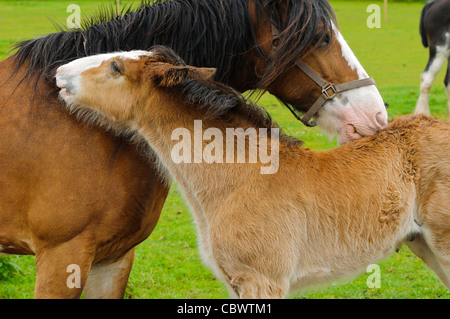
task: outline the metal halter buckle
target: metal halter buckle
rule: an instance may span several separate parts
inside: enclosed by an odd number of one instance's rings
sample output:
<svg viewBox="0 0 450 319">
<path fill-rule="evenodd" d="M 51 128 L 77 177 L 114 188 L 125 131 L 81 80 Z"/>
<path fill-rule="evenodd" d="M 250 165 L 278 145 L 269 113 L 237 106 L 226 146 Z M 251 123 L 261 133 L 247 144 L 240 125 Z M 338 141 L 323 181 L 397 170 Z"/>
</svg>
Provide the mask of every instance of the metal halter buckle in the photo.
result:
<svg viewBox="0 0 450 319">
<path fill-rule="evenodd" d="M 328 100 L 332 99 L 337 95 L 337 91 L 336 86 L 332 83 L 326 83 L 322 88 L 322 95 Z M 332 94 L 331 95 L 327 92 L 330 90 L 332 90 Z"/>
</svg>

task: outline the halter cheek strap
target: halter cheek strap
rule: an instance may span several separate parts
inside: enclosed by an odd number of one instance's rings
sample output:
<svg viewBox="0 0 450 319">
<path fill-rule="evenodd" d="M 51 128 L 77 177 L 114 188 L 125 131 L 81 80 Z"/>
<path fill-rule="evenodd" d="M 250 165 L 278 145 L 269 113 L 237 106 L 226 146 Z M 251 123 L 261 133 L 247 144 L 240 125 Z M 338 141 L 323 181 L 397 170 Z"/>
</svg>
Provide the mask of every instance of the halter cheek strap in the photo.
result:
<svg viewBox="0 0 450 319">
<path fill-rule="evenodd" d="M 309 122 L 312 117 L 317 114 L 320 109 L 328 100 L 331 100 L 339 93 L 358 88 L 372 85 L 376 85 L 375 81 L 371 78 L 361 79 L 343 83 L 336 85 L 332 83 L 326 81 L 318 75 L 303 62 L 299 60 L 294 64 L 301 70 L 317 84 L 321 87 L 321 94 L 300 120 L 303 124 L 307 126 L 311 126 L 312 122 Z"/>
<path fill-rule="evenodd" d="M 322 106 L 328 101 L 333 99 L 339 93 L 358 88 L 372 85 L 376 85 L 375 81 L 371 78 L 361 79 L 343 83 L 336 85 L 325 80 L 303 62 L 299 60 L 294 64 L 298 68 L 317 84 L 321 89 L 321 94 L 305 114 L 302 118 L 297 114 L 292 106 L 284 102 L 281 102 L 287 106 L 294 116 L 306 126 L 311 127 L 317 126 L 314 121 L 310 121 L 312 117 L 316 115 Z M 277 27 L 272 23 L 272 32 L 273 36 L 272 45 L 272 53 L 277 50 L 274 44 L 280 37 L 280 33 Z"/>
</svg>

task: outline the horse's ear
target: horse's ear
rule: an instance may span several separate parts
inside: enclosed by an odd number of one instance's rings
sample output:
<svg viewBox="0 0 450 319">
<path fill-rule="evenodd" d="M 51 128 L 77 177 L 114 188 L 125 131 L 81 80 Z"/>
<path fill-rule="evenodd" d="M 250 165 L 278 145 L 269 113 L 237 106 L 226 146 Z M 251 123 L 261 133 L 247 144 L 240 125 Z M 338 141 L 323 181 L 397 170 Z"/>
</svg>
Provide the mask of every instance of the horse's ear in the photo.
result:
<svg viewBox="0 0 450 319">
<path fill-rule="evenodd" d="M 154 79 L 155 83 L 159 86 L 166 87 L 172 87 L 177 85 L 181 83 L 187 76 L 189 71 L 189 67 L 180 67 L 174 66 L 172 67 L 162 68 L 155 74 Z"/>
</svg>

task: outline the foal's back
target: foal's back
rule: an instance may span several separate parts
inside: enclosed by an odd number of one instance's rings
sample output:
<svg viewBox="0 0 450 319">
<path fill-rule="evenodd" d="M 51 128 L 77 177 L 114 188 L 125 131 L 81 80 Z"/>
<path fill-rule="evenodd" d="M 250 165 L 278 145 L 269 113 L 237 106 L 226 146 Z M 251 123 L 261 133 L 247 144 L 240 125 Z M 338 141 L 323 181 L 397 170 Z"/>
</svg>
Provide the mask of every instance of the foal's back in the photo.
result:
<svg viewBox="0 0 450 319">
<path fill-rule="evenodd" d="M 284 145 L 280 150 L 280 162 L 278 174 L 264 175 L 240 189 L 224 203 L 217 223 L 212 222 L 210 226 L 212 246 L 217 248 L 216 254 L 222 263 L 228 264 L 228 260 L 241 261 L 264 274 L 267 280 L 278 282 L 280 291 L 299 288 L 328 281 L 363 271 L 368 264 L 375 263 L 386 257 L 404 242 L 421 235 L 422 229 L 419 219 L 428 211 L 419 208 L 430 201 L 441 208 L 434 210 L 435 219 L 443 223 L 442 231 L 450 236 L 450 219 L 448 214 L 450 194 L 450 131 L 447 124 L 424 116 L 411 116 L 398 119 L 387 129 L 375 136 L 366 138 L 330 151 L 318 152 Z M 233 273 L 235 265 L 231 265 L 224 272 L 230 276 L 240 276 Z M 420 194 L 423 188 L 436 193 L 436 185 L 441 190 L 433 196 L 428 193 Z M 257 280 L 258 274 L 245 274 Z M 266 285 L 259 276 L 260 285 Z M 227 220 L 225 227 L 222 220 Z"/>
</svg>

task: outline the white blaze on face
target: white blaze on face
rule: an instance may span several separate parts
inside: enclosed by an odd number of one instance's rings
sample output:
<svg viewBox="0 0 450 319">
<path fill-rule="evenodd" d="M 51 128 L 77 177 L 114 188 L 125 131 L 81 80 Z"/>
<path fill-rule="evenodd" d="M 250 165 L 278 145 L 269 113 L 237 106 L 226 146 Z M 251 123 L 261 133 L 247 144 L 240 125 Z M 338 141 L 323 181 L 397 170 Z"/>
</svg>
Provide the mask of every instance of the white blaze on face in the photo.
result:
<svg viewBox="0 0 450 319">
<path fill-rule="evenodd" d="M 100 66 L 103 62 L 113 58 L 118 57 L 137 60 L 140 56 L 149 55 L 153 53 L 148 51 L 137 50 L 135 51 L 110 53 L 94 55 L 78 59 L 59 67 L 56 72 L 56 85 L 61 88 L 60 95 L 66 102 L 70 103 L 74 96 L 75 95 L 80 93 L 81 85 L 81 74 L 87 70 Z"/>
<path fill-rule="evenodd" d="M 376 86 L 371 85 L 339 93 L 333 100 L 327 102 L 321 109 L 318 114 L 317 123 L 324 131 L 334 135 L 334 132 L 339 132 L 338 141 L 341 144 L 354 140 L 362 136 L 372 135 L 387 125 L 387 112 L 382 98 Z M 342 55 L 352 70 L 355 70 L 360 79 L 370 78 L 358 60 L 337 28 L 333 25 L 334 36 L 341 47 Z"/>
</svg>

